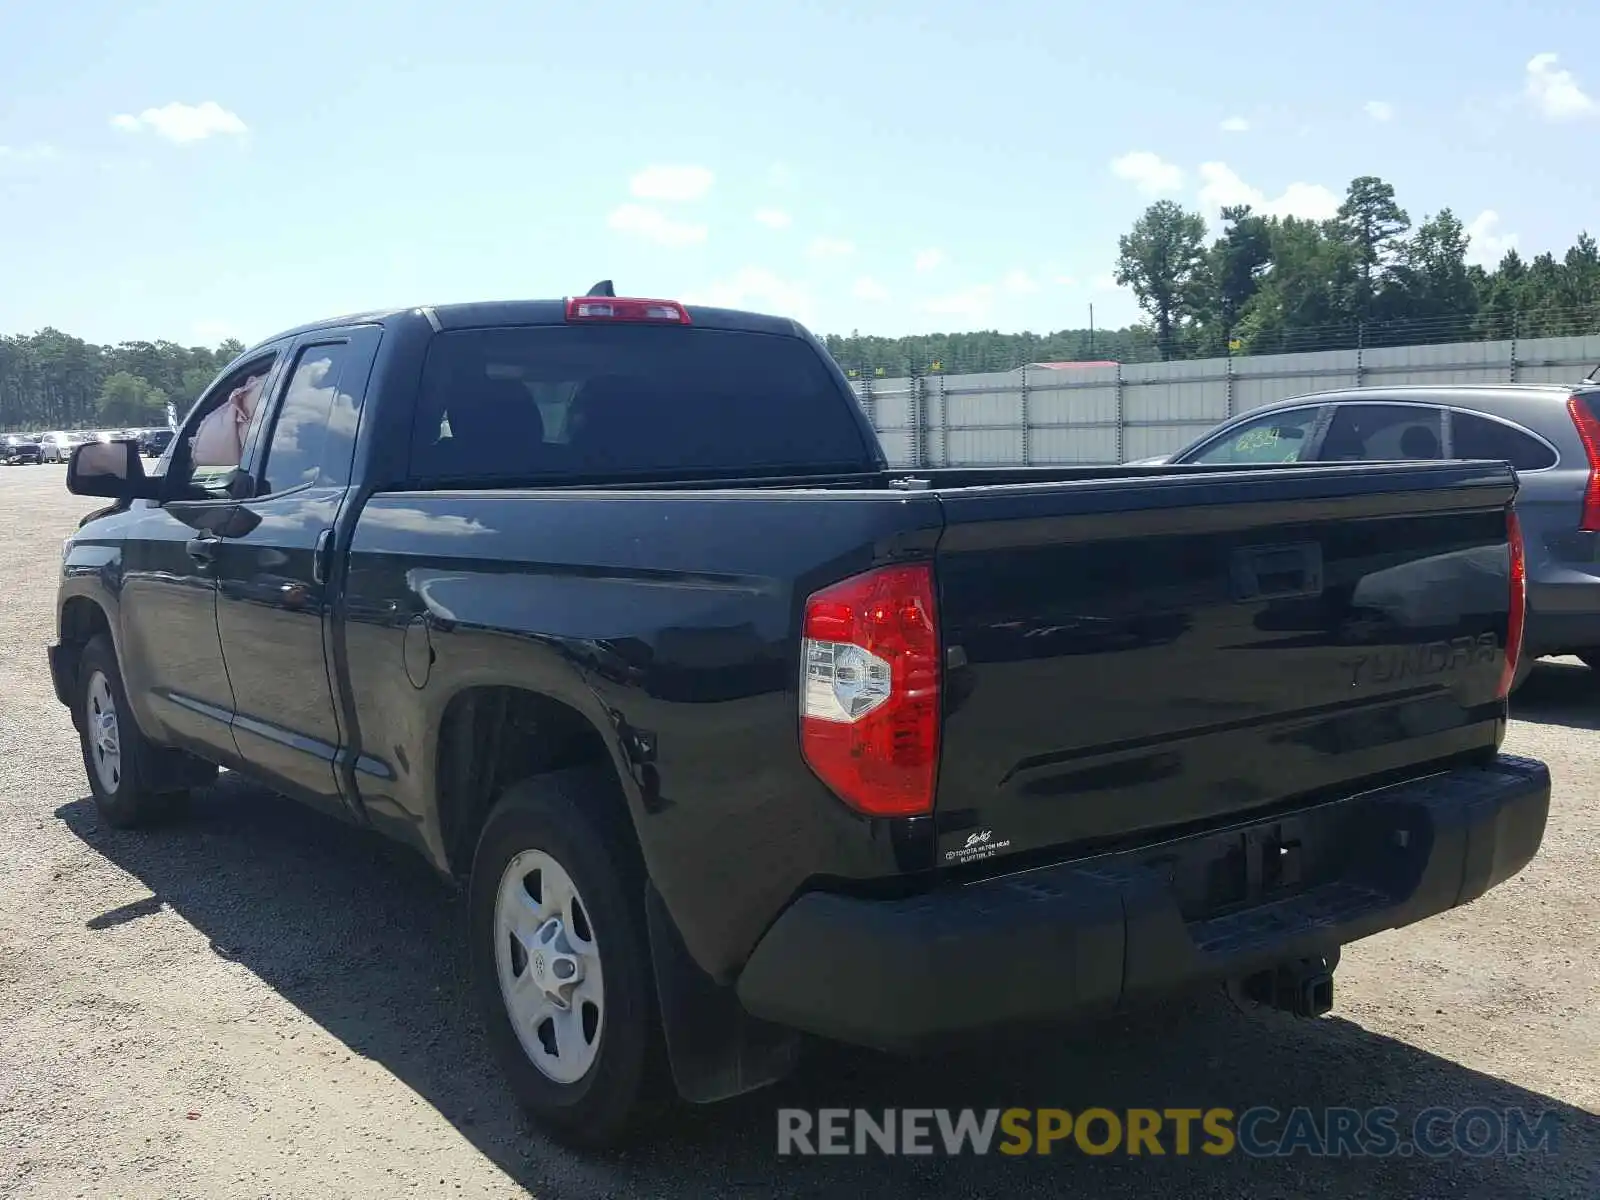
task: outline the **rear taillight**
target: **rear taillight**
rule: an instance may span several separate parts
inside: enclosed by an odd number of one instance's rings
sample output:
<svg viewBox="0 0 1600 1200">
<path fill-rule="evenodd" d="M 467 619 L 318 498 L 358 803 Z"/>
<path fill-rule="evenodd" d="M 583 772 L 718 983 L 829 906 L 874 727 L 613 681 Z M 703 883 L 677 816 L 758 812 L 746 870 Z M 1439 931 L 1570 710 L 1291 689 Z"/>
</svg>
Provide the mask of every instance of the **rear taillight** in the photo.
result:
<svg viewBox="0 0 1600 1200">
<path fill-rule="evenodd" d="M 1521 657 L 1526 614 L 1527 595 L 1526 578 L 1526 553 L 1519 519 L 1514 509 L 1507 509 L 1507 537 L 1509 553 L 1509 603 L 1504 661 L 1499 687 L 1499 696 L 1503 699 L 1509 697 Z"/>
<path fill-rule="evenodd" d="M 809 596 L 803 625 L 801 695 L 801 745 L 806 763 L 841 799 L 864 814 L 886 817 L 920 815 L 932 812 L 940 733 L 940 677 L 936 613 L 931 565 L 909 564 L 883 567 L 843 581 Z"/>
<path fill-rule="evenodd" d="M 662 300 L 607 297 L 575 297 L 566 301 L 566 321 L 574 322 L 655 323 L 689 325 L 691 321 L 687 310 L 679 302 Z"/>
<path fill-rule="evenodd" d="M 1589 470 L 1588 479 L 1584 490 L 1579 530 L 1585 532 L 1600 532 L 1600 422 L 1585 395 L 1572 395 L 1568 401 L 1568 410 L 1586 454 Z"/>
</svg>

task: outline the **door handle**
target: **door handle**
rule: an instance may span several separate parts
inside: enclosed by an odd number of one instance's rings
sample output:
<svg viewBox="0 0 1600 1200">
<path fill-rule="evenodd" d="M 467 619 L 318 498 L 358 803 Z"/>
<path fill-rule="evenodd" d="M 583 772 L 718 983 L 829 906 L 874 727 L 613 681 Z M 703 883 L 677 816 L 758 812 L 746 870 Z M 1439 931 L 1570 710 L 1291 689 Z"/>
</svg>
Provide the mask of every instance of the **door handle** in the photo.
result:
<svg viewBox="0 0 1600 1200">
<path fill-rule="evenodd" d="M 313 582 L 318 585 L 326 584 L 330 573 L 332 538 L 332 529 L 323 529 L 316 539 L 313 557 Z"/>
<path fill-rule="evenodd" d="M 1318 597 L 1323 589 L 1323 561 L 1321 544 L 1313 542 L 1286 545 L 1242 548 L 1234 552 L 1230 570 L 1233 598 L 1240 602 L 1265 600 Z"/>
<path fill-rule="evenodd" d="M 215 546 L 219 539 L 214 536 L 201 535 L 191 539 L 185 545 L 186 552 L 197 563 L 203 565 L 211 565 L 215 558 Z"/>
</svg>

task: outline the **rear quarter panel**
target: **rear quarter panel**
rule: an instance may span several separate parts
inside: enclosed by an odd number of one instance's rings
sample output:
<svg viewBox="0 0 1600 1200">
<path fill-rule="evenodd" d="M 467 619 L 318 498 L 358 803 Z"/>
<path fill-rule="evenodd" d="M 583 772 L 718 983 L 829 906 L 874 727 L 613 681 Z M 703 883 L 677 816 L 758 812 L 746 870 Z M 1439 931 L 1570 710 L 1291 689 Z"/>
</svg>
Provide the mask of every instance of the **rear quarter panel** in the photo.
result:
<svg viewBox="0 0 1600 1200">
<path fill-rule="evenodd" d="M 437 776 L 439 722 L 452 697 L 474 686 L 511 685 L 549 696 L 582 714 L 603 736 L 622 780 L 650 874 L 697 961 L 715 977 L 727 978 L 789 897 L 817 875 L 864 879 L 899 873 L 907 861 L 895 827 L 853 814 L 814 778 L 799 756 L 797 704 L 799 604 L 816 587 L 905 553 L 931 554 L 941 520 L 932 497 L 871 493 L 528 492 L 384 493 L 367 502 L 352 534 L 343 630 L 359 745 L 357 784 L 370 817 L 444 864 Z M 418 686 L 417 638 L 431 643 L 434 661 Z M 406 669 L 407 637 L 413 639 L 413 670 Z"/>
<path fill-rule="evenodd" d="M 1570 417 L 1565 392 L 1532 395 L 1510 395 L 1502 403 L 1484 403 L 1482 411 L 1518 424 L 1552 444 L 1560 460 L 1549 469 L 1519 472 L 1518 510 L 1526 542 L 1529 591 L 1528 649 L 1533 655 L 1577 649 L 1566 641 L 1570 617 L 1591 622 L 1600 629 L 1600 535 L 1579 531 L 1583 499 L 1589 476 L 1588 458 Z"/>
</svg>

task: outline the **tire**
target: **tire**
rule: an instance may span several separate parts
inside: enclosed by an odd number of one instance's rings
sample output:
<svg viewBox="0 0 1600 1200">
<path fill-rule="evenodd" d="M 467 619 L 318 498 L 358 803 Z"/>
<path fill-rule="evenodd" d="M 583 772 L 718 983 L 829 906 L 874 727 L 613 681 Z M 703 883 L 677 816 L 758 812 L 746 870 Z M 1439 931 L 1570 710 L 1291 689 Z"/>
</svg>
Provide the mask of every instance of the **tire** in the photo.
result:
<svg viewBox="0 0 1600 1200">
<path fill-rule="evenodd" d="M 114 649 L 107 635 L 98 635 L 85 646 L 79 661 L 77 696 L 77 722 L 86 774 L 99 815 L 110 826 L 123 829 L 149 825 L 169 818 L 178 812 L 187 798 L 187 792 L 154 792 L 146 786 L 146 767 L 153 750 L 132 718 Z M 106 741 L 106 734 L 115 747 L 114 760 Z"/>
<path fill-rule="evenodd" d="M 472 982 L 492 1049 L 520 1105 L 559 1140 L 582 1149 L 605 1149 L 626 1140 L 658 1109 L 667 1075 L 644 908 L 644 870 L 629 830 L 614 828 L 618 785 L 609 768 L 577 768 L 544 774 L 509 787 L 488 816 L 477 844 L 469 885 L 468 913 Z M 564 983 L 567 971 L 578 972 L 576 984 Z"/>
</svg>

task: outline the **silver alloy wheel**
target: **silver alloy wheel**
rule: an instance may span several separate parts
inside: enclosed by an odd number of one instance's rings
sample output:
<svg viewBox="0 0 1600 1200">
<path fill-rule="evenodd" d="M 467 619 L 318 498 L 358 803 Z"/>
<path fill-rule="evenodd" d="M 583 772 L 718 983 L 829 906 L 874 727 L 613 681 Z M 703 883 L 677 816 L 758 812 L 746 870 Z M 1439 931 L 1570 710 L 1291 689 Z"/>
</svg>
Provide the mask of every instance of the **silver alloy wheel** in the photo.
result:
<svg viewBox="0 0 1600 1200">
<path fill-rule="evenodd" d="M 566 870 L 551 856 L 537 849 L 516 854 L 504 871 L 497 891 L 494 920 L 497 974 L 508 1017 L 529 1060 L 543 1074 L 559 1084 L 573 1084 L 582 1078 L 595 1062 L 603 1030 L 604 992 L 599 952 L 587 908 Z"/>
<path fill-rule="evenodd" d="M 94 671 L 88 682 L 88 705 L 86 734 L 89 740 L 92 765 L 103 790 L 107 795 L 114 795 L 119 787 L 122 774 L 122 765 L 117 711 L 109 681 L 104 672 Z"/>
</svg>

